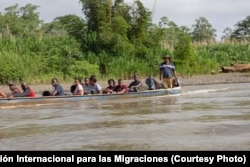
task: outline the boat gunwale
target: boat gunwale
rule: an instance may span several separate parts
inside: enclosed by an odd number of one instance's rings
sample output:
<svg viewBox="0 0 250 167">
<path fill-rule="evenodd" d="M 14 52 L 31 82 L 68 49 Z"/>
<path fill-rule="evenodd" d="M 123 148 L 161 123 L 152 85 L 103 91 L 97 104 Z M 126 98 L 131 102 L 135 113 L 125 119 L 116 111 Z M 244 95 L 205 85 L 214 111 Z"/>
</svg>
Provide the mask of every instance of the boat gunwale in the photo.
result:
<svg viewBox="0 0 250 167">
<path fill-rule="evenodd" d="M 172 89 L 164 89 L 150 90 L 146 90 L 138 92 L 131 92 L 119 94 L 120 93 L 106 94 L 98 94 L 82 95 L 72 95 L 56 96 L 46 96 L 30 97 L 16 97 L 12 99 L 4 98 L 0 98 L 0 101 L 13 101 L 21 99 L 23 100 L 28 99 L 26 100 L 31 99 L 61 99 L 66 98 L 64 99 L 68 98 L 87 97 L 85 98 L 89 97 L 104 96 L 115 96 L 130 95 L 143 94 L 148 93 L 152 93 L 165 91 L 165 92 L 170 90 L 179 89 L 180 89 L 180 87 L 176 87 Z"/>
</svg>

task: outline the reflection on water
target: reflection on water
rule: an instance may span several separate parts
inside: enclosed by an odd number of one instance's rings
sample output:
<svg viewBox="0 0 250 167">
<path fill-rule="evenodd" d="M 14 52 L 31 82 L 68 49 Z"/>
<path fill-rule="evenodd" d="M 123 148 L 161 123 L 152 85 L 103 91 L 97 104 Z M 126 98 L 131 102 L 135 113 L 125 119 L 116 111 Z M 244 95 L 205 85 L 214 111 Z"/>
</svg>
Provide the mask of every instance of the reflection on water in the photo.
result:
<svg viewBox="0 0 250 167">
<path fill-rule="evenodd" d="M 0 144 L 2 150 L 233 150 L 250 150 L 250 133 L 249 129 L 250 121 L 250 107 L 249 90 L 250 86 L 248 84 L 236 85 L 226 85 L 192 86 L 183 87 L 183 92 L 181 96 L 145 98 L 87 102 L 83 103 L 77 102 L 65 103 L 61 105 L 41 106 L 32 108 L 6 109 L 0 111 Z"/>
</svg>

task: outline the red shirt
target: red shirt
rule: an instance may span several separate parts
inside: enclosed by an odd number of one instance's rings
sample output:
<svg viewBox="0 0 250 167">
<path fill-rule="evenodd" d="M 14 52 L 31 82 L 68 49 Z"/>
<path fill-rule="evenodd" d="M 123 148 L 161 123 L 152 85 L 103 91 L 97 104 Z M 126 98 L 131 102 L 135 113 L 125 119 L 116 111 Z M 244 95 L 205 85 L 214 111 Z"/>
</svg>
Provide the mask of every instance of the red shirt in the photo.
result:
<svg viewBox="0 0 250 167">
<path fill-rule="evenodd" d="M 30 92 L 28 96 L 29 97 L 35 97 L 35 93 L 30 87 L 29 90 L 30 88 Z"/>
<path fill-rule="evenodd" d="M 114 90 L 115 92 L 119 92 L 123 90 L 125 90 L 125 93 L 129 92 L 128 91 L 128 89 L 126 85 L 120 85 L 122 86 L 118 85 L 116 86 L 115 86 Z"/>
</svg>

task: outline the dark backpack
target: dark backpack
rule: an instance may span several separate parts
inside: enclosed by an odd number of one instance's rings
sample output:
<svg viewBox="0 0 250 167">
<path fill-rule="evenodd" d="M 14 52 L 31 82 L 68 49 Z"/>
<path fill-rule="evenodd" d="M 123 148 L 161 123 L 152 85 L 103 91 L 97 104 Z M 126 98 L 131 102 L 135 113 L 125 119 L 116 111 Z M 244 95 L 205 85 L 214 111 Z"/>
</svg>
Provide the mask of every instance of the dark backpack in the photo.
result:
<svg viewBox="0 0 250 167">
<path fill-rule="evenodd" d="M 72 85 L 70 89 L 70 92 L 73 93 L 74 93 L 74 91 L 76 87 L 75 85 Z"/>
<path fill-rule="evenodd" d="M 43 91 L 42 96 L 51 96 L 51 92 L 49 91 Z"/>
</svg>

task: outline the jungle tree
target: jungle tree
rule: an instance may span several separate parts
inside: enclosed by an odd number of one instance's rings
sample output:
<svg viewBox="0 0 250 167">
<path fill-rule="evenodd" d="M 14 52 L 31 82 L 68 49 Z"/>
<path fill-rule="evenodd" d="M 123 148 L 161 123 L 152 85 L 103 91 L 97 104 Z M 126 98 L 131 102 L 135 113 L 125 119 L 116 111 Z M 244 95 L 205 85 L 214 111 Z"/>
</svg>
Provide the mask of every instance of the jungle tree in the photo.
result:
<svg viewBox="0 0 250 167">
<path fill-rule="evenodd" d="M 3 34 L 10 34 L 17 36 L 29 36 L 37 34 L 38 30 L 39 30 L 39 26 L 42 22 L 39 18 L 39 13 L 37 12 L 36 11 L 39 6 L 28 4 L 26 6 L 22 7 L 19 8 L 18 4 L 16 4 L 5 8 L 5 13 L 1 15 L 0 20 L 0 30 L 1 30 Z"/>
<path fill-rule="evenodd" d="M 195 20 L 195 24 L 193 25 L 191 26 L 193 26 L 192 37 L 193 41 L 202 42 L 202 41 L 206 41 L 215 40 L 216 35 L 215 33 L 216 31 L 208 21 L 205 17 L 201 17 Z"/>
<path fill-rule="evenodd" d="M 243 20 L 239 21 L 235 26 L 236 27 L 234 31 L 233 31 L 231 36 L 232 38 L 241 39 L 245 39 L 250 40 L 250 16 L 248 16 Z"/>
</svg>

